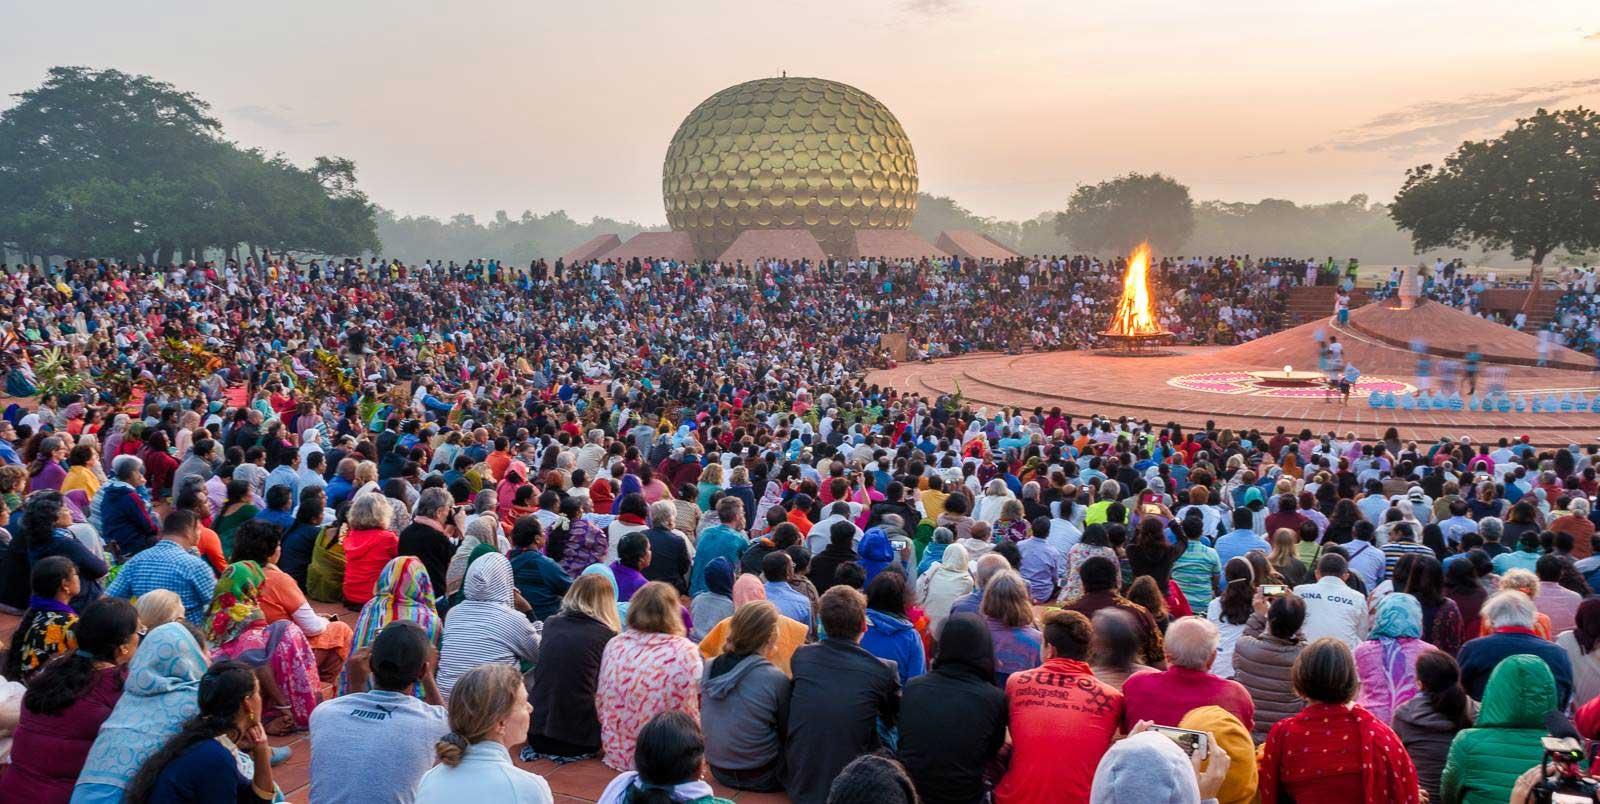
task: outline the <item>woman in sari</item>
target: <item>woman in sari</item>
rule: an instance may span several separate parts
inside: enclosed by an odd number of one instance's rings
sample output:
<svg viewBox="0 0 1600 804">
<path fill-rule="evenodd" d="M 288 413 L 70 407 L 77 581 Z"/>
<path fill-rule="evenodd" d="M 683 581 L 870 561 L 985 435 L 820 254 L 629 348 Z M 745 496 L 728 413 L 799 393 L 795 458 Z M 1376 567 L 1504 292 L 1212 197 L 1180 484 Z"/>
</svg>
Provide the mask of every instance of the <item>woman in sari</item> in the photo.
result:
<svg viewBox="0 0 1600 804">
<path fill-rule="evenodd" d="M 240 525 L 256 516 L 260 509 L 252 503 L 251 487 L 248 481 L 242 479 L 228 480 L 225 502 L 220 513 L 212 523 L 212 529 L 216 532 L 225 554 L 231 557 L 232 553 L 234 533 Z"/>
<path fill-rule="evenodd" d="M 232 564 L 218 580 L 213 600 L 206 616 L 207 637 L 213 646 L 213 661 L 237 660 L 253 666 L 262 684 L 262 696 L 268 713 L 262 718 L 270 734 L 284 734 L 307 729 L 312 708 L 319 702 L 320 684 L 315 656 L 301 629 L 290 621 L 280 621 L 269 625 L 260 608 L 260 588 L 266 577 L 256 562 L 245 561 Z"/>
<path fill-rule="evenodd" d="M 300 627 L 315 655 L 319 679 L 329 683 L 339 676 L 349 652 L 352 633 L 349 624 L 322 617 L 312 609 L 297 583 L 277 565 L 281 552 L 279 528 L 261 520 L 251 520 L 236 530 L 234 559 L 253 562 L 262 569 L 264 576 L 259 595 L 259 602 L 263 615 L 269 624 L 287 620 Z"/>
<path fill-rule="evenodd" d="M 122 694 L 110 716 L 101 726 L 72 794 L 74 804 L 121 804 L 125 790 L 144 761 L 180 729 L 183 723 L 197 712 L 199 682 L 210 660 L 185 623 L 171 622 L 150 630 L 130 663 Z"/>
<path fill-rule="evenodd" d="M 413 622 L 421 627 L 436 647 L 441 643 L 442 620 L 436 610 L 430 577 L 420 559 L 413 556 L 399 556 L 389 561 L 380 573 L 375 584 L 375 596 L 364 605 L 355 625 L 350 651 L 355 652 L 370 647 L 379 632 L 390 623 L 402 620 Z M 362 690 L 350 690 L 347 673 L 340 672 L 337 690 L 339 695 Z M 419 683 L 412 690 L 413 696 L 423 697 L 422 687 Z"/>
</svg>

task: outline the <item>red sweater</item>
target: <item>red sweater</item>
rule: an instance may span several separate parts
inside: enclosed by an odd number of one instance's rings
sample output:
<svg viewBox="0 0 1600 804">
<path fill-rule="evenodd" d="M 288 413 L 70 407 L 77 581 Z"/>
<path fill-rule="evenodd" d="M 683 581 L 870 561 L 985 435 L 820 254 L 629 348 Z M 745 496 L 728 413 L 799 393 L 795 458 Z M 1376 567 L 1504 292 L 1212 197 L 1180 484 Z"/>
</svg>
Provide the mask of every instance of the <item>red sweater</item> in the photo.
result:
<svg viewBox="0 0 1600 804">
<path fill-rule="evenodd" d="M 1184 716 L 1193 709 L 1210 705 L 1220 706 L 1235 715 L 1246 728 L 1254 728 L 1254 703 L 1246 689 L 1237 682 L 1219 677 L 1207 672 L 1178 667 L 1171 667 L 1165 671 L 1139 674 L 1129 677 L 1122 687 L 1126 702 L 1123 720 L 1125 731 L 1141 720 L 1150 720 L 1159 725 L 1177 727 Z"/>
</svg>

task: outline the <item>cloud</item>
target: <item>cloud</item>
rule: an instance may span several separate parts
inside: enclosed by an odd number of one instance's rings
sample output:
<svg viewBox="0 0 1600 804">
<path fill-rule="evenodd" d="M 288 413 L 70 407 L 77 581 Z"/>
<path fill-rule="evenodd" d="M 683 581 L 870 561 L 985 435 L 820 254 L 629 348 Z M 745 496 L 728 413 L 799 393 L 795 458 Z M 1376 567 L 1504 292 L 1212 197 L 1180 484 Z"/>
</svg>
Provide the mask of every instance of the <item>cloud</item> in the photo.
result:
<svg viewBox="0 0 1600 804">
<path fill-rule="evenodd" d="M 1308 149 L 1311 153 L 1326 148 L 1343 151 L 1385 153 L 1396 156 L 1435 152 L 1453 147 L 1472 136 L 1492 134 L 1504 129 L 1516 118 L 1527 115 L 1541 107 L 1549 107 L 1578 96 L 1600 90 L 1600 78 L 1589 78 L 1522 87 L 1497 92 L 1479 93 L 1447 101 L 1430 101 L 1377 116 L 1360 125 L 1342 132 L 1324 144 Z"/>
<path fill-rule="evenodd" d="M 1241 159 L 1250 160 L 1275 157 L 1287 154 L 1287 150 L 1280 149 L 1271 151 L 1247 154 L 1241 156 Z"/>
<path fill-rule="evenodd" d="M 281 133 L 293 133 L 306 130 L 334 128 L 339 125 L 337 121 L 330 120 L 314 121 L 302 119 L 291 106 L 279 105 L 270 107 L 259 105 L 244 105 L 225 110 L 227 115 L 256 126 Z"/>
<path fill-rule="evenodd" d="M 1600 42 L 1600 31 L 1598 31 L 1589 34 L 1584 37 L 1584 41 L 1591 41 Z"/>
<path fill-rule="evenodd" d="M 964 3 L 960 0 L 904 0 L 901 5 L 905 10 L 915 14 L 930 17 L 944 16 L 962 10 Z"/>
</svg>

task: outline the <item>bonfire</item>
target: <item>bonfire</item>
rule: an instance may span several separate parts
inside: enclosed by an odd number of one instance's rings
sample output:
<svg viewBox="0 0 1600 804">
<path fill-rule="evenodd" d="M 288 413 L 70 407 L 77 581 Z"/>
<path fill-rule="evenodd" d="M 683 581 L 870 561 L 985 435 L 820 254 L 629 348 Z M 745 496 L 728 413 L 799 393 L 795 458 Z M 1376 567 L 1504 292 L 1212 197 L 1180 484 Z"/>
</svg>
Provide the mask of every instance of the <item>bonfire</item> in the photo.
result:
<svg viewBox="0 0 1600 804">
<path fill-rule="evenodd" d="M 1150 349 L 1170 338 L 1172 334 L 1157 321 L 1148 282 L 1150 251 L 1149 243 L 1141 243 L 1130 256 L 1124 279 L 1122 293 L 1107 329 L 1101 333 L 1111 342 L 1113 350 L 1124 353 L 1149 353 Z"/>
</svg>

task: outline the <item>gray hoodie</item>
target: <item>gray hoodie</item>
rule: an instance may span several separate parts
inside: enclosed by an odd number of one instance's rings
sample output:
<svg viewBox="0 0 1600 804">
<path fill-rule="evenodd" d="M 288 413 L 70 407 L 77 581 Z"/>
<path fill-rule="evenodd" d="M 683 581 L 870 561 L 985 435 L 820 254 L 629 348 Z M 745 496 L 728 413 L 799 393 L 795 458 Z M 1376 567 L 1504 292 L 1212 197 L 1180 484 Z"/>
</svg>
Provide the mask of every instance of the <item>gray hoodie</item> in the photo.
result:
<svg viewBox="0 0 1600 804">
<path fill-rule="evenodd" d="M 781 753 L 790 695 L 790 679 L 778 668 L 762 656 L 753 654 L 745 657 L 719 674 L 712 675 L 717 658 L 707 662 L 702 679 L 701 721 L 706 747 L 706 760 L 711 766 L 726 770 L 747 770 L 761 768 L 774 761 Z"/>
</svg>

